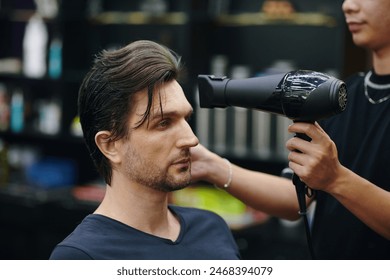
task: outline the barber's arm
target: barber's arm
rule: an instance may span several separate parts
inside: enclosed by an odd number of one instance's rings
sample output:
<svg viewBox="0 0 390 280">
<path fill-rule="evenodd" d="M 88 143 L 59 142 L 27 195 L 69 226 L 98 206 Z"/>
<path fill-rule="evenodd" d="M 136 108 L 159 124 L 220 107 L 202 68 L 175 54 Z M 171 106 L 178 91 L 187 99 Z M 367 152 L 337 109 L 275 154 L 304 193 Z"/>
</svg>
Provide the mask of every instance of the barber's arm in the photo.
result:
<svg viewBox="0 0 390 280">
<path fill-rule="evenodd" d="M 318 124 L 300 123 L 294 123 L 289 128 L 289 132 L 294 133 L 304 133 L 312 139 L 310 143 L 297 137 L 290 139 L 286 144 L 288 149 L 291 151 L 288 158 L 290 167 L 310 188 L 325 191 L 334 197 L 369 227 L 386 238 L 390 240 L 390 193 L 375 185 L 345 167 L 339 163 L 337 149 L 334 143 Z"/>
</svg>

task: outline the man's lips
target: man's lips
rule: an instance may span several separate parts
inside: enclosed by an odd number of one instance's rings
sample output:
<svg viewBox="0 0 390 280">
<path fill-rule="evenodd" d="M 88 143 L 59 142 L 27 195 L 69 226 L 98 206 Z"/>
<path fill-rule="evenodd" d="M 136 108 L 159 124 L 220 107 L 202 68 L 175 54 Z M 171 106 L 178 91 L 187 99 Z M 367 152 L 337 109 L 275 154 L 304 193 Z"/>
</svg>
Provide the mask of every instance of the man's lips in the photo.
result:
<svg viewBox="0 0 390 280">
<path fill-rule="evenodd" d="M 173 165 L 183 166 L 187 166 L 191 163 L 191 159 L 189 158 L 185 158 L 178 160 L 174 162 L 173 161 Z"/>
</svg>

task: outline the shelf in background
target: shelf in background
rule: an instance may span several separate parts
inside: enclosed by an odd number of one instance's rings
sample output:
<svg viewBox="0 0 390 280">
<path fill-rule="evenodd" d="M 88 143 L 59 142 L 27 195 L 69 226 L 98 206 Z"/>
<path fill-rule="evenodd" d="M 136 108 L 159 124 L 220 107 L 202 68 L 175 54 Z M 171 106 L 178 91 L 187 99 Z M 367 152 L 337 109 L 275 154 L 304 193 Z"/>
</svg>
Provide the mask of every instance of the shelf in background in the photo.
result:
<svg viewBox="0 0 390 280">
<path fill-rule="evenodd" d="M 187 14 L 183 12 L 172 12 L 160 14 L 156 14 L 143 12 L 120 12 L 108 11 L 99 14 L 95 16 L 88 18 L 92 23 L 104 25 L 116 25 L 120 24 L 137 25 L 161 24 L 170 25 L 182 25 L 186 24 L 189 20 Z"/>
<path fill-rule="evenodd" d="M 265 13 L 260 12 L 258 13 L 250 13 L 230 14 L 222 15 L 216 18 L 216 22 L 220 25 L 227 26 L 246 26 L 269 25 L 292 25 L 315 26 L 334 27 L 338 26 L 337 21 L 334 17 L 330 16 L 320 13 L 294 13 L 286 15 L 269 15 Z"/>
</svg>

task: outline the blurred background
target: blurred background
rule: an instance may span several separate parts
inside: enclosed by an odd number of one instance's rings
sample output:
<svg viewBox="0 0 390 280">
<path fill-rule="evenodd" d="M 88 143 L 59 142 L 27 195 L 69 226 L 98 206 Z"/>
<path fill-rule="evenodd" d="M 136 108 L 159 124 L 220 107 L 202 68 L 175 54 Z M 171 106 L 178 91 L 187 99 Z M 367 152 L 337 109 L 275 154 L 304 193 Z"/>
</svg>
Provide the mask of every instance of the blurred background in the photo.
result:
<svg viewBox="0 0 390 280">
<path fill-rule="evenodd" d="M 181 55 L 186 67 L 186 75 L 181 82 L 185 92 L 195 109 L 195 116 L 190 123 L 203 144 L 235 163 L 248 168 L 279 175 L 287 164 L 285 142 L 291 135 L 286 134 L 290 119 L 257 111 L 235 108 L 209 110 L 198 108 L 197 74 L 211 74 L 236 78 L 245 78 L 300 69 L 308 69 L 323 72 L 342 79 L 357 71 L 363 71 L 370 66 L 367 53 L 353 45 L 341 10 L 342 0 L 133 0 L 0 0 L 0 259 L 47 259 L 54 246 L 70 233 L 81 220 L 95 209 L 104 194 L 104 184 L 95 171 L 83 141 L 77 113 L 77 96 L 80 83 L 93 61 L 94 55 L 103 49 L 114 49 L 140 39 L 148 39 L 163 43 Z M 181 205 L 199 207 L 214 211 L 227 219 L 244 259 L 305 259 L 309 257 L 303 225 L 300 221 L 294 223 L 271 217 L 247 207 L 226 193 L 206 184 L 201 183 L 172 194 L 171 202 Z"/>
</svg>

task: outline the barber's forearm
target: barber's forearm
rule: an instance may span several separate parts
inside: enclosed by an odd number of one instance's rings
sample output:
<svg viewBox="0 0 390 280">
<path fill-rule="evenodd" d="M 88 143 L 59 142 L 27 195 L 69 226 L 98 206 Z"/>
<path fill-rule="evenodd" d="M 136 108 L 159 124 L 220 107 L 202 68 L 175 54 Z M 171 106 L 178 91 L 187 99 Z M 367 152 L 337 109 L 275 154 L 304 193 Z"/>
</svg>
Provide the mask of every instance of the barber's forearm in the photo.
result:
<svg viewBox="0 0 390 280">
<path fill-rule="evenodd" d="M 390 240 L 390 193 L 359 176 L 347 168 L 343 167 L 332 186 L 328 188 L 329 193 L 332 195 L 358 218 L 377 233 Z"/>
<path fill-rule="evenodd" d="M 296 196 L 295 189 L 290 180 L 280 177 L 268 174 L 242 168 L 236 165 L 232 165 L 232 180 L 230 186 L 226 190 L 231 194 L 253 208 L 264 212 L 270 215 L 292 220 L 299 219 L 297 198 Z M 226 182 L 220 179 L 218 186 L 222 186 Z M 227 170 L 223 170 L 221 174 L 227 174 Z M 220 166 L 224 166 L 222 162 L 220 162 Z"/>
</svg>

